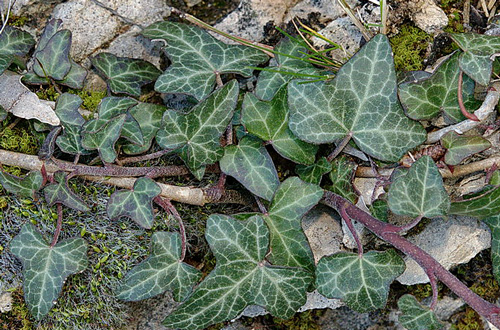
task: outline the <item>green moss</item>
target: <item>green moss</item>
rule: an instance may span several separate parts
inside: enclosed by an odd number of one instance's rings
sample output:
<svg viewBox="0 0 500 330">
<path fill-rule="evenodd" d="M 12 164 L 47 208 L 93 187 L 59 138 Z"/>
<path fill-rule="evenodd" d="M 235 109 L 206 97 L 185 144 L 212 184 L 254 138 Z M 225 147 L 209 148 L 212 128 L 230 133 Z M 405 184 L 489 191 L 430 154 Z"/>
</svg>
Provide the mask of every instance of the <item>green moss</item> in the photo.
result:
<svg viewBox="0 0 500 330">
<path fill-rule="evenodd" d="M 29 20 L 29 18 L 24 16 L 17 16 L 13 14 L 12 15 L 12 11 L 9 16 L 8 25 L 19 27 L 24 26 Z"/>
<path fill-rule="evenodd" d="M 423 31 L 418 28 L 411 25 L 403 25 L 399 33 L 390 39 L 394 54 L 394 58 L 395 66 L 397 71 L 410 71 L 423 69 L 423 58 L 428 44 L 431 40 L 431 37 Z"/>
<path fill-rule="evenodd" d="M 30 133 L 30 132 L 26 127 L 17 126 L 12 129 L 5 127 L 0 133 L 0 148 L 5 150 L 18 152 L 33 155 L 37 153 L 38 149 L 38 141 L 34 135 Z"/>
<path fill-rule="evenodd" d="M 462 23 L 462 18 L 459 10 L 453 9 L 452 9 L 448 15 L 449 22 L 447 26 L 444 29 L 445 32 L 452 33 L 461 33 L 465 32 L 465 29 Z M 459 46 L 455 46 L 456 49 Z"/>
<path fill-rule="evenodd" d="M 24 302 L 22 290 L 20 288 L 12 292 L 12 308 L 9 312 L 0 313 L 0 330 L 10 330 L 14 329 L 19 330 L 29 330 L 34 329 L 29 312 L 25 303 Z"/>
<path fill-rule="evenodd" d="M 441 0 L 439 4 L 441 8 L 445 11 L 447 11 L 452 8 L 455 8 L 461 5 L 462 4 L 462 0 Z"/>
<path fill-rule="evenodd" d="M 37 96 L 41 99 L 51 101 L 56 101 L 59 95 L 59 93 L 55 90 L 54 86 L 50 86 L 48 87 L 41 87 L 36 93 Z"/>
<path fill-rule="evenodd" d="M 106 91 L 100 91 L 86 90 L 76 91 L 70 90 L 69 92 L 73 94 L 75 94 L 82 98 L 83 103 L 82 104 L 82 108 L 83 108 L 92 112 L 94 112 L 96 109 L 101 100 L 107 95 Z"/>
<path fill-rule="evenodd" d="M 321 328 L 317 323 L 317 319 L 323 314 L 323 310 L 310 310 L 300 313 L 296 313 L 295 316 L 287 320 L 277 319 L 279 318 L 274 318 L 274 323 L 275 327 L 272 329 L 281 330 L 320 330 Z"/>
<path fill-rule="evenodd" d="M 460 319 L 458 321 L 455 325 L 453 325 L 451 329 L 456 330 L 483 330 L 484 328 L 482 323 L 481 318 L 473 309 L 467 306 L 465 310 L 461 315 Z"/>
<path fill-rule="evenodd" d="M 418 284 L 416 285 L 408 286 L 407 289 L 407 293 L 411 294 L 416 297 L 419 301 L 423 299 L 432 295 L 432 289 L 430 284 Z"/>
</svg>

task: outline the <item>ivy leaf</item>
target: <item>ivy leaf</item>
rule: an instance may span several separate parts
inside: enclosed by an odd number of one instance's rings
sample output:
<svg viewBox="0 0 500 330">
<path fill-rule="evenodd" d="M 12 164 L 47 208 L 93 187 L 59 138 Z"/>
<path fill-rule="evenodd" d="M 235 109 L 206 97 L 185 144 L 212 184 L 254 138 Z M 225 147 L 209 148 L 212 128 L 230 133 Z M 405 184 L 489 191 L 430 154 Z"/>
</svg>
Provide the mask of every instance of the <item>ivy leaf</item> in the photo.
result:
<svg viewBox="0 0 500 330">
<path fill-rule="evenodd" d="M 287 92 L 286 85 L 278 90 L 275 96 L 270 102 L 260 101 L 252 94 L 246 93 L 243 103 L 241 120 L 248 132 L 260 138 L 265 141 L 269 141 L 280 155 L 295 162 L 308 165 L 314 163 L 316 154 L 318 147 L 304 142 L 295 137 L 288 127 L 288 113 Z"/>
<path fill-rule="evenodd" d="M 70 189 L 67 184 L 66 173 L 62 171 L 59 171 L 53 174 L 56 183 L 49 184 L 44 188 L 44 192 L 45 198 L 47 202 L 50 206 L 56 203 L 60 203 L 70 208 L 80 211 L 85 212 L 90 211 L 89 207 L 85 204 L 81 198 L 72 191 Z"/>
<path fill-rule="evenodd" d="M 302 140 L 315 144 L 328 143 L 345 138 L 351 131 L 353 139 L 361 150 L 378 159 L 391 162 L 396 161 L 407 151 L 423 143 L 426 137 L 425 131 L 420 124 L 407 118 L 398 101 L 396 78 L 390 44 L 386 36 L 378 35 L 373 38 L 338 71 L 336 77 L 332 81 L 301 84 L 293 81 L 289 84 L 290 126 L 291 131 Z"/>
<path fill-rule="evenodd" d="M 110 97 L 106 97 L 100 103 L 98 109 L 99 116 L 98 119 L 93 119 L 84 124 L 82 128 L 82 144 L 86 149 L 91 150 L 97 149 L 102 160 L 109 163 L 114 162 L 117 156 L 114 146 L 119 137 L 121 136 L 138 145 L 143 145 L 144 141 L 140 127 L 138 123 L 132 116 L 129 111 L 138 102 L 130 98 Z"/>
<path fill-rule="evenodd" d="M 384 199 L 377 199 L 369 206 L 370 214 L 371 212 L 372 216 L 379 220 L 383 222 L 388 222 L 389 218 L 389 207 L 388 202 Z"/>
<path fill-rule="evenodd" d="M 144 142 L 142 145 L 130 144 L 123 145 L 123 151 L 128 154 L 139 154 L 147 151 L 151 146 L 153 138 L 157 133 L 161 126 L 162 117 L 165 110 L 164 106 L 153 104 L 140 102 L 129 110 L 129 112 L 138 123 L 143 137 Z"/>
<path fill-rule="evenodd" d="M 489 84 L 493 66 L 493 60 L 490 58 L 500 50 L 500 38 L 496 36 L 483 35 L 472 33 L 451 33 L 450 36 L 458 45 L 462 49 L 464 53 L 460 55 L 459 62 L 460 69 L 466 74 L 478 83 L 485 86 Z"/>
<path fill-rule="evenodd" d="M 274 71 L 265 71 L 260 72 L 258 78 L 255 90 L 255 95 L 262 100 L 271 100 L 279 89 L 297 76 L 289 73 L 316 75 L 320 75 L 321 74 L 320 70 L 316 69 L 313 65 L 305 61 L 308 49 L 301 43 L 291 39 L 285 38 L 276 45 L 275 50 L 275 57 L 276 63 L 269 66 L 268 68 Z M 286 72 L 288 73 L 280 73 L 280 71 Z"/>
<path fill-rule="evenodd" d="M 203 101 L 198 104 L 188 114 L 182 114 L 173 110 L 168 110 L 164 113 L 163 120 L 163 126 L 158 132 L 156 138 L 157 142 L 162 148 L 176 150 L 192 172 L 207 164 L 211 164 L 219 160 L 223 154 L 223 150 L 220 146 L 219 139 L 226 129 L 232 118 L 234 109 L 237 101 L 239 88 L 236 80 L 232 80 L 222 88 L 216 91 Z"/>
<path fill-rule="evenodd" d="M 177 302 L 184 300 L 201 277 L 201 272 L 195 268 L 185 263 L 180 262 L 181 252 L 181 239 L 177 233 L 165 232 L 155 232 L 151 239 L 151 255 L 145 260 L 136 266 L 129 272 L 126 275 L 116 294 L 117 298 L 128 301 L 138 301 L 152 297 L 169 290 L 173 291 L 174 298 Z"/>
<path fill-rule="evenodd" d="M 450 207 L 449 214 L 462 215 L 475 217 L 483 219 L 500 214 L 500 186 L 496 186 L 485 190 L 479 195 L 462 201 L 452 202 Z"/>
<path fill-rule="evenodd" d="M 442 329 L 443 325 L 437 318 L 434 312 L 430 309 L 426 307 L 421 306 L 418 302 L 415 297 L 409 294 L 404 294 L 398 301 L 398 307 L 404 313 L 399 317 L 399 321 L 402 326 L 409 330 L 435 330 Z"/>
<path fill-rule="evenodd" d="M 246 77 L 251 77 L 254 67 L 266 61 L 269 57 L 261 51 L 242 45 L 228 45 L 214 38 L 205 31 L 197 27 L 168 21 L 154 23 L 142 31 L 142 35 L 152 39 L 163 39 L 169 44 L 165 47 L 165 51 L 172 63 L 158 79 L 155 84 L 155 90 L 164 93 L 184 93 L 192 95 L 199 101 L 211 93 L 215 85 L 216 74 L 236 73 Z"/>
<path fill-rule="evenodd" d="M 238 145 L 231 145 L 226 147 L 224 155 L 220 161 L 220 167 L 222 172 L 235 178 L 252 193 L 267 200 L 271 200 L 276 190 L 280 184 L 277 171 L 270 156 L 260 140 L 245 135 L 240 141 Z"/>
<path fill-rule="evenodd" d="M 445 156 L 445 163 L 449 165 L 457 165 L 463 161 L 466 158 L 474 154 L 478 153 L 491 147 L 491 143 L 487 140 L 480 136 L 462 136 L 458 134 L 454 131 L 450 131 L 441 138 L 441 145 L 447 149 Z"/>
<path fill-rule="evenodd" d="M 70 58 L 71 67 L 69 71 L 66 76 L 62 80 L 58 81 L 58 83 L 66 86 L 73 89 L 82 89 L 84 86 L 84 82 L 86 77 L 88 73 L 86 69 L 80 65 L 75 62 Z"/>
<path fill-rule="evenodd" d="M 165 319 L 163 324 L 169 328 L 192 329 L 203 329 L 209 325 L 234 318 L 243 311 L 246 306 L 255 304 L 265 308 L 274 316 L 282 318 L 290 318 L 306 300 L 306 291 L 312 281 L 312 275 L 302 269 L 272 266 L 266 263 L 265 258 L 269 248 L 269 231 L 260 215 L 254 216 L 245 221 L 239 221 L 225 215 L 211 215 L 207 221 L 206 238 L 215 256 L 217 263 L 215 268 L 200 284 L 182 305 Z"/>
<path fill-rule="evenodd" d="M 65 29 L 57 32 L 52 36 L 43 49 L 42 48 L 35 53 L 35 59 L 33 67 L 34 72 L 39 76 L 44 77 L 50 77 L 56 80 L 63 80 L 71 68 L 71 63 L 69 59 L 69 52 L 71 44 L 71 32 Z"/>
<path fill-rule="evenodd" d="M 500 279 L 500 214 L 497 214 L 482 220 L 487 224 L 491 231 L 491 256 L 493 268 L 493 273 L 498 282 Z"/>
<path fill-rule="evenodd" d="M 333 160 L 331 164 L 331 170 L 329 175 L 332 185 L 327 187 L 327 189 L 349 200 L 353 203 L 357 203 L 358 195 L 354 189 L 353 181 L 357 166 L 356 163 L 350 160 L 346 156 L 342 156 Z"/>
<path fill-rule="evenodd" d="M 141 94 L 141 87 L 146 84 L 156 80 L 161 73 L 162 72 L 152 64 L 142 60 L 123 57 L 118 57 L 110 53 L 102 52 L 91 59 L 92 64 L 96 67 L 100 75 L 106 80 L 108 85 L 112 92 L 117 93 L 125 93 L 129 95 L 139 97 Z"/>
<path fill-rule="evenodd" d="M 16 56 L 24 56 L 31 48 L 35 43 L 33 37 L 28 33 L 23 31 L 7 25 L 5 26 L 3 31 L 0 35 L 0 75 L 7 69 L 14 60 Z"/>
<path fill-rule="evenodd" d="M 42 319 L 50 310 L 53 306 L 62 289 L 62 287 L 67 277 L 73 274 L 81 272 L 87 268 L 87 244 L 83 239 L 79 238 L 68 239 L 61 241 L 52 247 L 44 240 L 42 236 L 29 221 L 22 228 L 20 233 L 10 242 L 10 250 L 16 257 L 20 259 L 23 265 L 23 288 L 25 300 L 32 315 L 38 320 Z"/>
<path fill-rule="evenodd" d="M 18 177 L 10 174 L 0 169 L 0 183 L 5 189 L 11 193 L 16 194 L 21 196 L 33 198 L 35 194 L 41 187 L 43 181 L 43 177 L 39 171 L 34 171 L 29 173 L 23 178 Z"/>
<path fill-rule="evenodd" d="M 297 164 L 295 171 L 300 178 L 301 179 L 306 182 L 319 185 L 321 181 L 323 175 L 329 173 L 332 169 L 332 165 L 325 157 L 321 157 L 315 164 L 309 165 L 305 165 Z"/>
<path fill-rule="evenodd" d="M 154 219 L 152 207 L 152 200 L 161 193 L 161 189 L 155 182 L 155 181 L 149 178 L 142 177 L 137 179 L 134 184 L 132 191 L 126 189 L 115 191 L 108 200 L 107 209 L 107 213 L 110 219 L 115 219 L 124 216 L 129 217 L 142 227 L 147 229 L 151 229 Z"/>
<path fill-rule="evenodd" d="M 78 110 L 83 101 L 79 96 L 68 93 L 62 93 L 56 101 L 55 112 L 58 118 L 59 118 L 64 129 L 63 134 L 57 137 L 56 142 L 58 146 L 63 152 L 77 155 L 90 153 L 81 145 L 81 137 L 80 133 L 82 125 L 86 122 Z"/>
<path fill-rule="evenodd" d="M 314 263 L 312 253 L 306 237 L 302 230 L 301 219 L 311 208 L 317 204 L 323 195 L 323 191 L 319 186 L 303 182 L 298 177 L 291 177 L 282 182 L 276 192 L 268 210 L 268 214 L 263 216 L 270 230 L 271 252 L 267 258 L 274 264 L 295 267 L 300 267 L 312 270 L 314 267 Z"/>
<path fill-rule="evenodd" d="M 399 215 L 404 215 L 412 217 L 423 216 L 429 218 L 447 214 L 450 206 L 449 196 L 444 188 L 443 181 L 438 169 L 433 160 L 428 156 L 423 156 L 413 164 L 406 174 L 401 174 L 394 180 L 389 189 L 388 196 L 388 203 L 392 212 Z"/>
<path fill-rule="evenodd" d="M 344 252 L 324 257 L 319 261 L 316 271 L 316 285 L 318 292 L 329 298 L 333 298 L 342 299 L 349 307 L 358 312 L 363 313 L 384 307 L 386 303 L 389 290 L 389 286 L 395 278 L 402 274 L 405 268 L 405 264 L 402 258 L 393 250 L 389 250 L 382 252 L 370 251 L 361 257 L 357 254 Z"/>
<path fill-rule="evenodd" d="M 399 96 L 407 114 L 410 118 L 418 120 L 427 120 L 435 117 L 441 112 L 455 123 L 465 119 L 459 108 L 458 101 L 458 97 L 459 57 L 461 53 L 457 52 L 439 66 L 429 78 L 415 82 L 404 83 L 399 86 Z M 467 76 L 463 76 L 462 93 L 465 107 L 469 109 L 476 108 L 477 102 L 474 98 L 474 81 Z"/>
</svg>

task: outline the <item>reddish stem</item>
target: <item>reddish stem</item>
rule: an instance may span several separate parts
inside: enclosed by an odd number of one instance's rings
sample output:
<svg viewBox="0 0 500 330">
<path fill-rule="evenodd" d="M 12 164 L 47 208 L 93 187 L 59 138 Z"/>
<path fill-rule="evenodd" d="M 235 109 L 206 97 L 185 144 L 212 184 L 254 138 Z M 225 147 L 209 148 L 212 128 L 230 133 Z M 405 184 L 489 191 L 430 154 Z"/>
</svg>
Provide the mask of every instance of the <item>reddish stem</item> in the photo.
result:
<svg viewBox="0 0 500 330">
<path fill-rule="evenodd" d="M 494 325 L 500 328 L 500 307 L 488 302 L 473 292 L 464 284 L 430 255 L 398 234 L 399 227 L 379 221 L 369 214 L 358 208 L 342 197 L 331 192 L 326 191 L 321 202 L 339 211 L 344 207 L 348 216 L 360 222 L 376 235 L 392 245 L 416 261 L 429 275 L 433 275 L 447 286 L 456 294 L 464 300 L 468 305 Z"/>
<path fill-rule="evenodd" d="M 256 201 L 259 209 L 262 214 L 267 215 L 268 215 L 268 212 L 265 206 L 262 202 L 258 196 L 254 195 Z"/>
<path fill-rule="evenodd" d="M 166 212 L 170 214 L 178 221 L 179 225 L 179 230 L 181 237 L 181 256 L 179 261 L 184 261 L 186 254 L 186 239 L 187 241 L 185 227 L 182 219 L 178 212 L 171 202 L 167 199 L 158 196 L 154 198 L 155 202 L 163 208 Z"/>
<path fill-rule="evenodd" d="M 463 72 L 464 71 L 460 70 L 458 80 L 458 101 L 459 107 L 463 115 L 467 118 L 474 121 L 480 121 L 475 114 L 471 113 L 468 112 L 465 107 L 463 100 L 462 87 L 463 89 Z"/>
<path fill-rule="evenodd" d="M 349 230 L 354 238 L 357 245 L 358 251 L 358 256 L 361 258 L 363 255 L 363 247 L 360 240 L 358 235 L 351 220 L 351 219 L 347 213 L 345 207 L 348 206 L 347 204 L 345 205 L 340 207 L 339 212 L 342 218 L 345 222 Z"/>
<path fill-rule="evenodd" d="M 328 162 L 331 162 L 339 155 L 349 142 L 351 140 L 353 133 L 351 130 L 340 142 L 333 151 L 327 158 Z"/>
<path fill-rule="evenodd" d="M 56 204 L 57 208 L 57 220 L 56 229 L 54 233 L 53 239 L 50 246 L 52 248 L 55 246 L 58 240 L 58 238 L 60 234 L 62 226 L 62 221 L 63 215 L 62 206 L 61 202 Z"/>
<path fill-rule="evenodd" d="M 436 306 L 438 298 L 438 288 L 436 276 L 433 274 L 431 274 L 427 273 L 430 283 L 432 290 L 432 299 L 430 305 L 430 309 L 434 310 Z"/>
<path fill-rule="evenodd" d="M 164 149 L 159 151 L 152 153 L 140 156 L 136 156 L 124 158 L 116 161 L 120 166 L 131 163 L 134 163 L 147 160 L 155 159 L 160 157 L 172 151 L 172 150 L 168 149 Z"/>
</svg>

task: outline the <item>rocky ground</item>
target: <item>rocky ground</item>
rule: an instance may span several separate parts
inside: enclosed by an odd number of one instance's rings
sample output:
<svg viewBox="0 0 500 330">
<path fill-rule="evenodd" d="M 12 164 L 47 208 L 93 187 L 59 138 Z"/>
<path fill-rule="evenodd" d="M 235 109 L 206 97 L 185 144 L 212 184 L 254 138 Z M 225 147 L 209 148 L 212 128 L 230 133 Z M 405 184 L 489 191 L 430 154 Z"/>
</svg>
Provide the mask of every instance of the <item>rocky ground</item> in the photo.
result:
<svg viewBox="0 0 500 330">
<path fill-rule="evenodd" d="M 298 18 L 344 48 L 331 54 L 336 60 L 343 61 L 357 50 L 365 41 L 361 32 L 334 0 L 244 0 L 240 1 L 198 0 L 67 0 L 17 0 L 13 8 L 13 19 L 23 20 L 22 27 L 38 37 L 49 18 L 62 19 L 64 27 L 73 32 L 72 58 L 90 69 L 89 57 L 105 51 L 118 55 L 144 59 L 163 68 L 166 62 L 158 45 L 152 44 L 139 35 L 142 28 L 156 21 L 170 18 L 172 7 L 189 12 L 220 29 L 233 35 L 272 45 L 278 41 L 279 35 L 273 26 L 280 26 L 289 31 L 293 30 L 292 19 Z M 481 7 L 482 1 L 446 0 L 414 0 L 408 1 L 391 1 L 386 27 L 387 34 L 394 38 L 404 36 L 412 40 L 408 45 L 419 51 L 399 51 L 394 55 L 402 57 L 402 63 L 413 61 L 421 68 L 432 64 L 449 42 L 439 34 L 444 31 L 468 31 L 484 32 L 491 12 Z M 431 254 L 447 268 L 452 269 L 471 285 L 491 278 L 491 268 L 487 253 L 491 243 L 489 231 L 485 224 L 462 217 L 451 217 L 446 221 L 432 220 L 410 239 Z M 289 321 L 276 320 L 266 316 L 258 316 L 265 312 L 258 308 L 248 308 L 241 319 L 216 327 L 226 329 L 402 329 L 396 322 L 395 300 L 391 301 L 387 310 L 363 314 L 352 312 L 336 300 L 328 300 L 312 293 L 304 312 Z M 319 206 L 308 214 L 302 225 L 315 251 L 315 258 L 353 247 L 352 239 L 344 232 L 338 216 Z M 159 322 L 175 307 L 170 295 L 166 294 L 141 303 L 124 306 L 129 329 L 164 329 Z M 448 329 L 482 329 L 488 326 L 443 287 L 438 310 L 438 317 L 446 322 Z M 428 280 L 422 269 L 411 260 L 407 260 L 407 269 L 392 288 L 395 295 L 401 294 L 408 289 L 402 285 L 409 285 L 414 294 L 424 297 L 429 293 Z M 378 0 L 348 0 L 363 23 L 373 26 L 382 24 Z M 470 177 L 467 182 L 449 182 L 450 189 L 462 189 L 459 194 L 472 191 L 483 177 Z M 105 90 L 105 83 L 95 73 L 91 73 L 85 88 L 91 90 Z M 376 179 L 358 179 L 355 183 L 359 191 L 371 195 Z M 486 288 L 490 299 L 498 298 L 498 286 Z M 366 242 L 374 246 L 381 244 L 365 233 Z M 490 153 L 498 152 L 498 141 L 494 142 L 494 147 Z M 463 11 L 465 3 L 472 4 L 468 12 Z M 485 270 L 481 273 L 476 271 L 478 267 Z M 322 46 L 320 41 L 315 41 L 318 47 Z M 0 297 L 0 308 L 4 298 Z"/>
</svg>

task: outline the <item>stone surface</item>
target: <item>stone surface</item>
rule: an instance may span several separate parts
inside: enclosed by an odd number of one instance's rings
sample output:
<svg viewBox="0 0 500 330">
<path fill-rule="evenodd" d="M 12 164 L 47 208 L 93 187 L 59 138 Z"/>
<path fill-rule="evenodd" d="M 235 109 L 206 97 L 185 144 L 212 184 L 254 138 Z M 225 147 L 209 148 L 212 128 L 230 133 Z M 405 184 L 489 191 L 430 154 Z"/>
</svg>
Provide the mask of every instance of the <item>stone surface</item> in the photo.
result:
<svg viewBox="0 0 500 330">
<path fill-rule="evenodd" d="M 113 40 L 118 33 L 122 25 L 119 19 L 109 11 L 97 5 L 92 0 L 75 0 L 75 1 L 63 3 L 59 5 L 54 9 L 52 17 L 63 21 L 62 27 L 72 31 L 73 39 L 71 50 L 71 55 L 75 61 L 80 62 L 87 58 L 104 44 Z"/>
<path fill-rule="evenodd" d="M 155 22 L 160 21 L 170 15 L 170 7 L 162 0 L 96 0 L 94 2 L 101 4 L 104 7 L 110 9 L 125 21 L 125 22 L 143 26 L 146 26 Z"/>
<path fill-rule="evenodd" d="M 12 296 L 11 292 L 4 292 L 0 293 L 0 313 L 4 313 L 10 311 L 12 308 Z"/>
<path fill-rule="evenodd" d="M 435 313 L 438 319 L 444 321 L 448 320 L 451 316 L 458 312 L 465 304 L 463 300 L 459 298 L 454 298 L 446 296 L 441 299 L 438 299 L 435 309 Z"/>
<path fill-rule="evenodd" d="M 321 14 L 320 21 L 327 23 L 340 17 L 345 15 L 345 12 L 337 1 L 325 0 L 303 0 L 298 3 L 288 11 L 285 17 L 284 21 L 289 21 L 296 17 L 306 19 L 309 14 L 318 12 Z M 359 4 L 359 1 L 355 0 L 347 0 L 346 2 L 353 8 Z"/>
<path fill-rule="evenodd" d="M 490 247 L 491 243 L 491 236 L 488 227 L 482 222 L 469 217 L 457 216 L 451 216 L 446 220 L 438 218 L 432 220 L 423 231 L 408 239 L 435 258 L 440 264 L 447 269 L 460 264 L 466 263 L 481 251 Z M 429 280 L 423 269 L 412 259 L 405 257 L 406 267 L 405 271 L 397 280 L 401 283 L 407 285 L 412 285 L 420 283 L 427 283 Z"/>
<path fill-rule="evenodd" d="M 396 7 L 389 11 L 389 25 L 394 32 L 398 32 L 396 27 L 406 19 L 411 19 L 415 24 L 419 28 L 430 34 L 435 34 L 448 25 L 448 17 L 440 7 L 439 8 L 434 0 L 417 0 L 413 1 L 404 1 L 396 2 Z"/>
<path fill-rule="evenodd" d="M 173 301 L 173 295 L 169 292 L 165 293 L 149 299 L 137 302 L 131 303 L 129 315 L 133 316 L 132 321 L 123 330 L 169 330 L 160 323 L 180 304 Z"/>
</svg>

